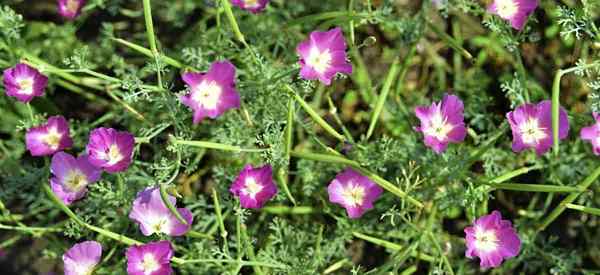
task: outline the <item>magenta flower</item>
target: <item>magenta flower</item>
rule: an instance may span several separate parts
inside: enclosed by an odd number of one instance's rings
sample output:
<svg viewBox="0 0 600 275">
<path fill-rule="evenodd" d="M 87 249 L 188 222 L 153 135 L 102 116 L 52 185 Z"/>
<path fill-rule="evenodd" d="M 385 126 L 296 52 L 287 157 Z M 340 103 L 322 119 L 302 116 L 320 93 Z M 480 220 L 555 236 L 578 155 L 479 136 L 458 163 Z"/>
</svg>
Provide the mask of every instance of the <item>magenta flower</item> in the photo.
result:
<svg viewBox="0 0 600 275">
<path fill-rule="evenodd" d="M 58 152 L 52 157 L 51 168 L 51 172 L 53 176 L 50 181 L 52 191 L 67 205 L 69 205 L 75 201 L 81 199 L 87 191 L 87 186 L 99 180 L 101 176 L 102 171 L 90 164 L 86 155 L 83 155 L 76 158 L 64 152 Z"/>
<path fill-rule="evenodd" d="M 457 96 L 445 94 L 441 102 L 435 103 L 430 106 L 419 106 L 415 108 L 415 112 L 421 123 L 421 126 L 415 128 L 416 131 L 423 132 L 425 144 L 434 150 L 437 154 L 444 152 L 447 148 L 448 143 L 460 143 L 466 138 L 466 128 L 464 122 L 464 111 L 463 103 Z"/>
<path fill-rule="evenodd" d="M 350 168 L 348 168 L 338 174 L 328 187 L 329 201 L 340 205 L 346 208 L 346 211 L 349 217 L 353 219 L 359 218 L 368 210 L 373 208 L 373 202 L 380 196 L 383 191 L 381 188 L 367 177 Z"/>
<path fill-rule="evenodd" d="M 185 234 L 190 230 L 193 219 L 191 211 L 185 208 L 178 208 L 177 210 L 183 218 L 187 221 L 187 225 L 180 222 L 176 217 L 167 207 L 161 199 L 160 190 L 157 186 L 152 188 L 148 188 L 138 193 L 129 216 L 133 220 L 138 223 L 142 232 L 145 236 L 149 236 L 155 233 L 163 233 L 172 236 L 180 236 Z M 168 199 L 171 204 L 175 206 L 176 202 L 175 197 L 168 195 Z"/>
<path fill-rule="evenodd" d="M 301 66 L 300 75 L 303 79 L 312 80 L 318 79 L 326 85 L 330 85 L 333 77 L 338 73 L 352 74 L 352 65 L 348 62 L 346 54 L 347 46 L 341 28 L 337 27 L 326 32 L 316 31 L 311 33 L 309 38 L 298 45 L 296 51 L 300 56 L 299 62 Z"/>
<path fill-rule="evenodd" d="M 60 15 L 70 20 L 72 20 L 79 16 L 82 9 L 86 2 L 85 0 L 58 0 L 58 11 Z"/>
<path fill-rule="evenodd" d="M 216 118 L 228 110 L 240 107 L 240 97 L 235 88 L 235 66 L 228 61 L 223 61 L 219 62 L 214 62 L 211 66 L 208 72 L 204 73 L 189 72 L 182 75 L 182 79 L 190 87 L 190 93 L 183 96 L 180 99 L 183 104 L 191 108 L 194 112 L 193 123 L 196 124 L 203 120 L 205 117 Z"/>
<path fill-rule="evenodd" d="M 157 242 L 152 242 L 142 245 L 135 245 L 128 248 L 126 252 L 127 264 L 127 273 L 130 275 L 169 275 L 173 274 L 173 270 L 170 265 L 170 261 L 173 256 L 173 249 L 169 241 L 159 241 Z"/>
<path fill-rule="evenodd" d="M 503 19 L 509 21 L 514 29 L 522 30 L 526 21 L 527 17 L 537 8 L 538 4 L 538 0 L 496 0 L 487 8 L 488 12 L 492 13 L 497 15 Z"/>
<path fill-rule="evenodd" d="M 246 165 L 232 184 L 229 190 L 234 196 L 239 197 L 242 208 L 262 208 L 267 201 L 274 197 L 277 192 L 277 188 L 272 178 L 272 168 L 269 164 L 258 168 L 254 168 L 250 165 Z"/>
<path fill-rule="evenodd" d="M 102 253 L 102 247 L 99 242 L 91 241 L 87 241 L 80 243 L 76 244 L 69 249 L 63 256 L 64 268 L 64 275 L 87 275 L 91 274 L 98 263 L 100 262 Z"/>
<path fill-rule="evenodd" d="M 3 82 L 7 95 L 14 97 L 21 102 L 28 103 L 35 97 L 42 96 L 47 85 L 48 78 L 32 67 L 23 63 L 19 63 L 14 66 L 3 71 Z"/>
<path fill-rule="evenodd" d="M 231 0 L 231 3 L 243 9 L 251 12 L 256 14 L 260 12 L 265 9 L 266 5 L 268 4 L 270 0 Z"/>
<path fill-rule="evenodd" d="M 468 227 L 464 229 L 467 249 L 465 254 L 467 258 L 472 258 L 476 256 L 480 258 L 480 266 L 485 268 L 492 267 L 496 267 L 500 265 L 504 259 L 515 257 L 520 252 L 521 242 L 519 236 L 513 227 L 510 221 L 501 219 L 501 215 L 499 211 L 493 211 L 491 214 L 480 217 L 474 223 L 472 227 Z"/>
<path fill-rule="evenodd" d="M 537 154 L 541 155 L 548 151 L 553 145 L 551 114 L 551 100 L 545 100 L 537 104 L 525 104 L 518 107 L 513 111 L 507 113 L 507 118 L 512 129 L 513 139 L 512 148 L 514 152 L 519 152 L 525 149 L 531 148 L 535 148 Z M 569 125 L 567 114 L 564 108 L 560 107 L 559 118 L 559 140 L 565 139 L 568 135 Z"/>
<path fill-rule="evenodd" d="M 27 132 L 25 137 L 27 150 L 28 149 L 32 156 L 42 156 L 51 155 L 59 151 L 61 151 L 72 146 L 73 142 L 70 136 L 70 132 L 68 123 L 64 117 L 60 116 L 53 116 L 47 119 L 47 123 L 39 126 L 30 128 Z"/>
<path fill-rule="evenodd" d="M 133 149 L 135 141 L 134 136 L 128 132 L 124 131 L 120 131 L 110 128 L 97 128 L 92 131 L 86 148 L 90 163 L 96 167 L 102 168 L 109 173 L 116 173 L 126 170 L 132 161 L 133 155 Z"/>
<path fill-rule="evenodd" d="M 595 124 L 592 125 L 587 127 L 582 128 L 580 133 L 581 139 L 589 141 L 592 144 L 594 153 L 596 155 L 600 155 L 600 114 L 594 113 L 593 112 L 593 116 L 595 120 Z"/>
</svg>

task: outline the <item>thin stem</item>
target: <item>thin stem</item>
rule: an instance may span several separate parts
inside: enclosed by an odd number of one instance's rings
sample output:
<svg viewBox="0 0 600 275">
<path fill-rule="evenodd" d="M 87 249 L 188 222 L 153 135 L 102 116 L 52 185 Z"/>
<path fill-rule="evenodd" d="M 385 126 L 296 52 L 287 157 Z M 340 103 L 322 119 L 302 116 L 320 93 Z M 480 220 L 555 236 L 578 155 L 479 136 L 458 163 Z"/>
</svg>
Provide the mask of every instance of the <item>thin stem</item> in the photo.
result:
<svg viewBox="0 0 600 275">
<path fill-rule="evenodd" d="M 289 267 L 288 266 L 281 264 L 277 264 L 269 263 L 254 261 L 247 261 L 231 259 L 193 259 L 187 260 L 183 259 L 181 264 L 207 263 L 229 263 L 240 264 L 244 266 L 260 266 L 273 268 L 280 269 L 286 269 Z"/>
<path fill-rule="evenodd" d="M 242 148 L 238 146 L 223 144 L 214 142 L 204 141 L 195 141 L 181 140 L 173 137 L 171 140 L 176 144 L 203 148 L 208 149 L 213 149 L 226 151 L 241 152 L 248 152 L 257 153 L 266 151 L 268 149 L 254 148 Z"/>
<path fill-rule="evenodd" d="M 585 206 L 568 203 L 565 206 L 570 209 L 578 210 L 579 211 L 590 214 L 600 216 L 600 210 L 599 208 L 587 207 Z"/>
<path fill-rule="evenodd" d="M 432 232 L 427 232 L 427 234 L 430 239 L 433 244 L 434 242 L 434 247 L 437 251 L 442 260 L 447 267 L 448 270 L 450 275 L 454 275 L 454 270 L 453 272 L 452 266 L 449 261 L 445 254 L 444 254 L 442 249 Z"/>
<path fill-rule="evenodd" d="M 154 56 L 158 55 L 158 51 L 156 41 L 152 17 L 151 7 L 150 0 L 143 0 L 143 7 L 144 15 L 146 30 L 147 37 L 150 47 L 151 50 Z"/>
<path fill-rule="evenodd" d="M 280 205 L 275 205 L 273 206 L 266 206 L 261 209 L 261 211 L 266 213 L 278 215 L 289 215 L 287 214 L 296 215 L 303 215 L 312 214 L 317 212 L 319 211 L 310 206 L 296 206 L 292 207 Z"/>
<path fill-rule="evenodd" d="M 177 209 L 170 201 L 166 189 L 167 184 L 159 184 L 161 198 L 164 204 L 177 219 L 178 220 L 185 225 L 188 225 L 188 222 L 182 217 L 180 213 Z"/>
<path fill-rule="evenodd" d="M 452 48 L 457 51 L 467 59 L 470 60 L 474 57 L 467 51 L 467 50 L 460 45 L 461 44 L 445 32 L 441 30 L 433 23 L 428 20 L 427 21 L 427 26 L 443 40 L 446 44 Z"/>
<path fill-rule="evenodd" d="M 398 244 L 384 240 L 371 236 L 358 232 L 352 232 L 353 236 L 355 236 L 355 237 L 369 242 L 386 248 L 391 250 L 398 251 L 402 250 L 404 247 Z M 414 256 L 417 257 L 422 260 L 430 262 L 435 260 L 435 258 L 429 255 L 420 253 L 411 253 L 413 257 Z"/>
<path fill-rule="evenodd" d="M 31 123 L 32 122 L 36 121 L 35 120 L 32 108 L 29 102 L 26 105 L 27 107 Z"/>
<path fill-rule="evenodd" d="M 229 254 L 228 237 L 228 233 L 225 228 L 220 205 L 218 198 L 218 196 L 217 192 L 213 187 L 212 191 L 213 203 L 214 203 L 215 211 L 217 218 L 218 225 L 221 232 L 221 236 L 223 240 L 223 250 L 227 255 Z"/>
<path fill-rule="evenodd" d="M 118 38 L 110 38 L 114 41 L 132 49 L 142 54 L 152 58 L 154 57 L 153 53 L 151 50 L 144 47 L 128 41 Z M 162 53 L 159 57 L 161 60 L 167 64 L 180 69 L 184 67 L 184 65 L 180 62 L 170 57 L 166 56 Z"/>
<path fill-rule="evenodd" d="M 392 85 L 398 74 L 399 62 L 399 58 L 396 58 L 393 62 L 389 70 L 381 91 L 381 93 L 378 97 L 373 111 L 368 129 L 365 140 L 369 139 L 373 133 L 376 124 L 383 110 L 384 105 L 387 98 Z"/>
<path fill-rule="evenodd" d="M 532 192 L 538 192 L 561 193 L 559 192 L 567 193 L 580 192 L 585 191 L 580 188 L 575 186 L 559 186 L 553 185 L 531 184 L 509 183 L 491 183 L 484 183 L 496 189 L 511 190 L 517 191 Z"/>
<path fill-rule="evenodd" d="M 248 47 L 243 34 L 241 32 L 232 10 L 231 5 L 228 0 L 222 0 L 221 3 L 224 9 L 225 14 L 232 28 L 232 30 L 237 40 L 241 42 L 246 47 Z"/>
<path fill-rule="evenodd" d="M 490 180 L 490 183 L 501 183 L 523 174 L 525 174 L 533 170 L 543 169 L 542 168 L 544 167 L 541 165 L 536 165 L 528 167 L 523 167 L 506 173 L 502 175 L 496 177 Z"/>
</svg>

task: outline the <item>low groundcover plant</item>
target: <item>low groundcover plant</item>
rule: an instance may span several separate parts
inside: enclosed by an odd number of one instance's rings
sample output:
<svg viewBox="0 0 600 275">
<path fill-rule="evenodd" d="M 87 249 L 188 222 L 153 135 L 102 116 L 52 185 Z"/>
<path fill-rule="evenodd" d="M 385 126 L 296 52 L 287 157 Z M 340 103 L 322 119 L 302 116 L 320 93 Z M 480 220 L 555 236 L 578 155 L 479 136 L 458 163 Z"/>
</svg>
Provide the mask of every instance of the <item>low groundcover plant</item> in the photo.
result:
<svg viewBox="0 0 600 275">
<path fill-rule="evenodd" d="M 598 178 L 600 174 L 600 33 L 598 26 L 600 5 L 597 1 L 473 0 L 403 1 L 379 0 L 286 1 L 282 0 L 193 0 L 171 1 L 131 0 L 68 0 L 24 1 L 10 0 L 0 3 L 0 67 L 3 71 L 0 98 L 0 265 L 1 274 L 128 274 L 132 275 L 221 274 L 593 274 L 600 270 Z"/>
</svg>

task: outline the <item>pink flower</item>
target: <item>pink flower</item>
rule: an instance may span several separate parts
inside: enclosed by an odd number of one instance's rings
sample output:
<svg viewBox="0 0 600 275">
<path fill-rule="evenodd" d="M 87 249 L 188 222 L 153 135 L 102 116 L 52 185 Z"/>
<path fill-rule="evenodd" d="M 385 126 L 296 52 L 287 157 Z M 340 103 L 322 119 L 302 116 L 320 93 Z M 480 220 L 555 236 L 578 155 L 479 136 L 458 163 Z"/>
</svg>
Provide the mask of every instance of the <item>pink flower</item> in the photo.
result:
<svg viewBox="0 0 600 275">
<path fill-rule="evenodd" d="M 343 172 L 338 174 L 328 187 L 329 201 L 333 203 L 336 203 L 346 208 L 346 211 L 349 217 L 353 219 L 359 218 L 368 210 L 373 208 L 373 202 L 380 196 L 383 191 L 378 185 L 373 182 L 367 177 L 350 168 L 346 168 Z"/>
<path fill-rule="evenodd" d="M 593 112 L 593 116 L 595 120 L 594 124 L 590 126 L 582 128 L 580 133 L 581 139 L 589 141 L 592 145 L 593 147 L 593 151 L 595 155 L 600 155 L 600 114 L 594 113 Z"/>
<path fill-rule="evenodd" d="M 311 33 L 309 38 L 298 45 L 296 51 L 300 56 L 299 62 L 301 66 L 300 76 L 304 79 L 311 80 L 318 79 L 326 85 L 330 85 L 333 77 L 338 73 L 352 74 L 352 65 L 348 62 L 346 54 L 347 46 L 341 28 L 337 27 L 326 32 L 316 31 Z"/>
<path fill-rule="evenodd" d="M 187 225 L 180 222 L 173 213 L 171 213 L 161 198 L 160 190 L 158 187 L 148 188 L 143 191 L 138 193 L 129 216 L 133 220 L 138 223 L 142 232 L 146 237 L 156 233 L 163 233 L 172 236 L 180 236 L 185 234 L 190 230 L 193 219 L 192 212 L 185 208 L 177 208 L 177 210 L 183 218 L 187 221 Z M 175 197 L 168 195 L 168 199 L 171 204 L 175 206 L 176 202 Z"/>
<path fill-rule="evenodd" d="M 170 261 L 173 256 L 173 249 L 169 241 L 159 241 L 141 245 L 135 245 L 128 248 L 126 253 L 127 263 L 127 273 L 130 275 L 169 275 L 173 274 L 173 270 L 170 265 Z"/>
<path fill-rule="evenodd" d="M 503 19 L 509 21 L 514 29 L 522 30 L 526 21 L 527 17 L 537 8 L 538 4 L 538 0 L 496 0 L 487 8 L 488 12 L 492 13 L 497 15 Z"/>
<path fill-rule="evenodd" d="M 240 108 L 240 97 L 235 88 L 235 66 L 228 61 L 214 62 L 207 73 L 188 72 L 183 74 L 182 79 L 190 87 L 190 93 L 179 98 L 183 104 L 191 108 L 194 112 L 193 123 L 197 124 L 205 118 L 209 117 L 214 119 L 230 109 L 236 108 Z"/>
<path fill-rule="evenodd" d="M 133 149 L 135 141 L 134 136 L 128 132 L 124 131 L 120 131 L 110 128 L 97 128 L 92 131 L 86 148 L 90 163 L 96 167 L 102 168 L 109 173 L 116 173 L 126 170 L 132 162 L 133 154 Z"/>
<path fill-rule="evenodd" d="M 7 95 L 14 97 L 21 102 L 28 103 L 35 97 L 42 96 L 47 85 L 48 78 L 40 73 L 38 70 L 24 63 L 20 63 L 3 71 L 3 82 Z"/>
<path fill-rule="evenodd" d="M 98 242 L 92 241 L 87 241 L 80 243 L 76 244 L 72 247 L 63 255 L 64 269 L 64 275 L 88 275 L 92 273 L 98 263 L 100 262 L 102 253 L 102 246 Z"/>
<path fill-rule="evenodd" d="M 277 188 L 272 179 L 272 168 L 269 164 L 258 168 L 254 168 L 250 165 L 246 165 L 235 180 L 229 189 L 232 194 L 240 199 L 241 206 L 244 208 L 262 208 L 267 201 L 274 197 L 277 192 Z"/>
<path fill-rule="evenodd" d="M 553 145 L 551 104 L 551 100 L 545 100 L 537 104 L 525 104 L 518 107 L 513 111 L 507 113 L 507 118 L 512 129 L 513 139 L 512 148 L 514 152 L 520 152 L 529 148 L 535 148 L 537 154 L 541 155 L 548 151 Z M 568 135 L 569 125 L 567 114 L 564 108 L 560 107 L 559 116 L 559 140 L 565 139 Z"/>
<path fill-rule="evenodd" d="M 70 20 L 72 20 L 79 16 L 82 9 L 86 2 L 86 0 L 58 0 L 58 11 L 60 15 Z"/>
<path fill-rule="evenodd" d="M 465 257 L 472 258 L 476 256 L 480 258 L 480 266 L 486 268 L 499 266 L 503 260 L 517 256 L 520 250 L 521 244 L 520 238 L 515 230 L 512 226 L 511 222 L 507 220 L 503 220 L 499 211 L 493 211 L 491 214 L 480 217 L 474 223 L 472 227 L 468 227 L 464 229 L 467 249 Z"/>
<path fill-rule="evenodd" d="M 87 186 L 99 180 L 101 176 L 102 171 L 91 165 L 88 161 L 88 158 L 85 154 L 76 158 L 64 152 L 58 152 L 52 157 L 51 168 L 51 172 L 53 176 L 50 181 L 52 191 L 67 205 L 69 205 L 75 201 L 81 199 L 87 191 Z"/>
<path fill-rule="evenodd" d="M 251 12 L 256 14 L 260 12 L 265 9 L 266 5 L 268 4 L 270 0 L 231 0 L 231 3 L 243 9 Z"/>
<path fill-rule="evenodd" d="M 421 127 L 415 127 L 415 131 L 423 132 L 425 144 L 434 150 L 437 154 L 444 152 L 447 148 L 448 143 L 460 143 L 466 138 L 466 128 L 464 122 L 464 111 L 463 102 L 457 96 L 445 94 L 441 102 L 434 103 L 430 106 L 420 106 L 415 108 L 415 112 L 421 123 Z"/>
<path fill-rule="evenodd" d="M 27 132 L 25 137 L 26 141 L 26 146 L 32 156 L 42 156 L 51 155 L 56 152 L 61 151 L 72 146 L 73 142 L 70 136 L 70 132 L 68 123 L 64 117 L 60 116 L 53 116 L 48 119 L 47 123 L 39 126 L 30 128 Z"/>
</svg>

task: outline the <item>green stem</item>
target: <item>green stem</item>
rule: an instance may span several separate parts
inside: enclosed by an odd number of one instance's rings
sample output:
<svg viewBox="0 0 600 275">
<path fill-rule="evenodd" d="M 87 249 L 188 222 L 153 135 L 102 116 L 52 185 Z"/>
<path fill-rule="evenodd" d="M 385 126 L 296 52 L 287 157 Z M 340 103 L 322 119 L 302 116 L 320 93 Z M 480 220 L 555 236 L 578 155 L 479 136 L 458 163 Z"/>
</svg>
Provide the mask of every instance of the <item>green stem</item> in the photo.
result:
<svg viewBox="0 0 600 275">
<path fill-rule="evenodd" d="M 221 232 L 221 236 L 223 240 L 223 252 L 227 254 L 228 255 L 229 254 L 228 237 L 228 233 L 225 228 L 220 205 L 217 192 L 213 187 L 212 191 L 213 203 L 214 203 L 215 211 L 217 218 L 218 225 Z"/>
<path fill-rule="evenodd" d="M 179 221 L 185 225 L 188 225 L 188 222 L 182 217 L 180 213 L 177 209 L 169 200 L 169 198 L 166 189 L 166 184 L 160 184 L 160 192 L 161 198 L 166 207 L 170 210 L 170 211 Z"/>
<path fill-rule="evenodd" d="M 384 240 L 374 237 L 358 232 L 352 232 L 353 236 L 355 236 L 355 237 L 369 242 L 386 248 L 391 250 L 398 251 L 402 250 L 404 247 L 398 244 Z M 429 255 L 420 253 L 412 253 L 412 256 L 415 256 L 422 260 L 430 262 L 435 261 L 435 258 Z"/>
<path fill-rule="evenodd" d="M 580 192 L 585 191 L 580 188 L 575 186 L 559 186 L 553 185 L 531 184 L 509 183 L 489 183 L 485 183 L 485 184 L 492 187 L 496 189 L 511 190 L 517 191 L 532 192 L 545 192 L 554 193 L 558 192 L 567 193 Z"/>
<path fill-rule="evenodd" d="M 513 178 L 529 172 L 533 170 L 543 169 L 542 168 L 544 167 L 541 165 L 535 165 L 533 166 L 527 167 L 523 167 L 506 173 L 502 175 L 498 176 L 494 178 L 489 181 L 491 183 L 501 183 Z"/>
<path fill-rule="evenodd" d="M 450 275 L 454 275 L 454 270 L 453 272 L 452 266 L 449 261 L 445 254 L 444 255 L 443 251 L 436 238 L 433 234 L 432 232 L 427 232 L 427 234 L 430 239 L 430 240 L 434 245 L 434 247 L 437 251 L 442 260 L 447 267 L 448 270 Z"/>
<path fill-rule="evenodd" d="M 225 14 L 230 24 L 231 24 L 232 30 L 237 40 L 241 42 L 244 46 L 248 47 L 243 34 L 241 32 L 238 24 L 233 13 L 231 5 L 229 1 L 230 0 L 221 0 L 221 5 L 223 6 Z"/>
<path fill-rule="evenodd" d="M 26 105 L 27 107 L 31 123 L 32 121 L 32 124 L 35 120 L 32 108 L 29 102 Z"/>
<path fill-rule="evenodd" d="M 433 23 L 428 20 L 427 21 L 427 26 L 443 40 L 448 45 L 452 48 L 457 51 L 467 59 L 470 60 L 474 57 L 467 51 L 467 50 L 460 45 L 461 44 L 445 32 L 441 30 Z"/>
<path fill-rule="evenodd" d="M 310 206 L 298 206 L 292 207 L 280 205 L 276 205 L 272 206 L 266 206 L 261 209 L 261 211 L 266 213 L 278 215 L 285 215 L 289 214 L 294 215 L 302 215 L 311 214 L 316 212 L 318 211 L 314 208 Z"/>
<path fill-rule="evenodd" d="M 598 208 L 587 207 L 585 206 L 568 203 L 565 206 L 570 209 L 578 210 L 579 211 L 590 214 L 600 216 L 600 209 Z"/>
<path fill-rule="evenodd" d="M 64 228 L 60 227 L 40 227 L 20 226 L 13 226 L 0 224 L 0 229 L 9 230 L 20 231 L 32 234 L 35 233 L 56 232 L 60 232 L 64 231 Z"/>
<path fill-rule="evenodd" d="M 146 30 L 147 38 L 152 52 L 154 56 L 158 55 L 158 51 L 156 41 L 153 24 L 151 8 L 150 0 L 143 0 L 143 7 L 144 15 Z"/>
<path fill-rule="evenodd" d="M 384 105 L 387 98 L 392 85 L 398 74 L 399 64 L 399 58 L 397 57 L 393 62 L 389 70 L 381 91 L 381 93 L 378 97 L 373 111 L 368 129 L 365 140 L 369 139 L 373 133 L 376 124 L 383 110 Z"/>
<path fill-rule="evenodd" d="M 183 259 L 181 264 L 207 263 L 229 263 L 240 264 L 244 266 L 260 266 L 273 268 L 280 269 L 286 269 L 289 267 L 288 266 L 281 264 L 277 264 L 269 263 L 254 261 L 248 261 L 229 259 L 195 259 L 187 260 Z"/>
<path fill-rule="evenodd" d="M 179 145 L 183 145 L 203 148 L 237 152 L 252 152 L 256 153 L 265 151 L 268 149 L 252 148 L 242 148 L 238 146 L 224 144 L 212 142 L 204 141 L 193 141 L 183 140 L 172 138 L 172 142 Z"/>
<path fill-rule="evenodd" d="M 110 38 L 114 41 L 132 49 L 148 57 L 154 57 L 153 51 L 144 47 L 128 41 L 118 38 Z M 162 53 L 159 57 L 161 60 L 167 64 L 180 69 L 184 67 L 184 65 L 180 62 L 163 54 Z"/>
</svg>

